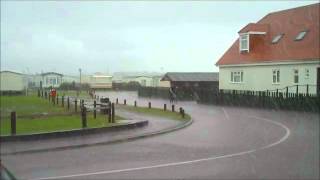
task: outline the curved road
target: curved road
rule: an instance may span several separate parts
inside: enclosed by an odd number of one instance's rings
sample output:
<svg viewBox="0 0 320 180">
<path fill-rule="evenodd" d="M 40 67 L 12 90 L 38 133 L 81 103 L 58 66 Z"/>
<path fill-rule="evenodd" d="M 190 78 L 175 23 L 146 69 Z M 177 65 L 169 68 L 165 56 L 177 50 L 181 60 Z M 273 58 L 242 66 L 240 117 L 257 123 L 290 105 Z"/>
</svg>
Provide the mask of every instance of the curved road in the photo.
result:
<svg viewBox="0 0 320 180">
<path fill-rule="evenodd" d="M 182 107 L 194 118 L 194 123 L 189 127 L 171 133 L 133 141 L 102 146 L 94 146 L 81 148 L 25 154 L 19 154 L 12 156 L 3 156 L 2 161 L 18 178 L 25 179 L 125 179 L 319 179 L 319 114 L 287 111 L 277 111 L 245 108 L 199 105 L 194 102 L 178 102 L 177 107 Z M 163 107 L 163 103 L 169 104 L 169 101 L 158 99 L 138 98 L 135 92 L 109 92 L 98 94 L 110 97 L 114 101 L 117 96 L 120 102 L 127 98 L 127 104 L 133 104 L 134 99 L 138 101 L 138 106 L 147 106 L 148 101 L 152 101 L 152 106 Z"/>
</svg>

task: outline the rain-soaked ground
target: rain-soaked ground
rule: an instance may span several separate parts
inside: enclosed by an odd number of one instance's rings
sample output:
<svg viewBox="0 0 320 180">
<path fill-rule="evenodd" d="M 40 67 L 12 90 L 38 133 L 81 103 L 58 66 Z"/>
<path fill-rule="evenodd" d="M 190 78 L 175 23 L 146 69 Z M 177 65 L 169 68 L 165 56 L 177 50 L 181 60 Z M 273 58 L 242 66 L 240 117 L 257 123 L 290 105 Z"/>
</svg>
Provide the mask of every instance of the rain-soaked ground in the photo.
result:
<svg viewBox="0 0 320 180">
<path fill-rule="evenodd" d="M 182 107 L 192 116 L 194 123 L 188 127 L 168 134 L 160 135 L 128 142 L 98 146 L 94 146 L 56 151 L 52 151 L 1 156 L 2 162 L 20 179 L 52 179 L 56 178 L 95 179 L 215 179 L 319 179 L 319 114 L 289 111 L 279 111 L 247 108 L 200 105 L 194 102 L 177 102 L 176 107 Z M 169 104 L 168 100 L 144 98 L 139 98 L 136 92 L 113 92 L 98 92 L 96 95 L 110 97 L 113 102 L 117 97 L 121 104 L 125 98 L 128 104 L 132 104 L 136 99 L 139 106 L 147 106 L 149 101 L 156 107 L 163 107 L 164 102 Z"/>
</svg>

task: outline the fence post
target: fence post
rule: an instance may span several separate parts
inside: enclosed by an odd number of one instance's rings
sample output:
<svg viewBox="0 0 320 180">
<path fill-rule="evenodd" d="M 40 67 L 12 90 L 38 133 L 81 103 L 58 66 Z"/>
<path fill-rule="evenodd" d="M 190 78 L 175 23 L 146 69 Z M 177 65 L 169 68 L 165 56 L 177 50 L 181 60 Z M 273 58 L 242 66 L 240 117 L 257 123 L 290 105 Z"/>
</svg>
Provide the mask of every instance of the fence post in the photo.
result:
<svg viewBox="0 0 320 180">
<path fill-rule="evenodd" d="M 57 93 L 56 102 L 57 100 L 57 106 L 59 104 L 58 95 Z"/>
<path fill-rule="evenodd" d="M 290 97 L 288 95 L 288 85 L 286 88 L 286 98 Z"/>
<path fill-rule="evenodd" d="M 164 105 L 164 111 L 168 110 L 167 109 L 167 105 L 165 103 Z"/>
<path fill-rule="evenodd" d="M 94 100 L 94 110 L 93 111 L 94 119 L 96 119 L 96 100 Z"/>
<path fill-rule="evenodd" d="M 179 113 L 182 114 L 182 107 L 179 108 Z"/>
<path fill-rule="evenodd" d="M 12 112 L 11 113 L 11 134 L 14 135 L 16 134 L 16 112 L 14 111 Z"/>
<path fill-rule="evenodd" d="M 111 102 L 109 102 L 108 105 L 108 122 L 111 123 L 113 122 L 110 120 L 112 120 L 111 117 Z"/>
<path fill-rule="evenodd" d="M 116 98 L 116 104 L 118 104 L 118 98 Z"/>
<path fill-rule="evenodd" d="M 185 112 L 183 108 L 182 109 L 181 114 L 183 119 L 184 117 L 185 119 Z"/>
<path fill-rule="evenodd" d="M 115 123 L 115 112 L 114 103 L 112 103 L 111 106 L 112 122 L 113 123 Z"/>
<path fill-rule="evenodd" d="M 82 128 L 86 128 L 87 126 L 86 110 L 86 109 L 84 106 L 82 109 Z"/>
<path fill-rule="evenodd" d="M 306 96 L 309 96 L 309 85 L 307 83 L 306 90 Z"/>
<path fill-rule="evenodd" d="M 68 95 L 67 102 L 67 107 L 69 111 L 70 108 L 70 100 Z"/>
<path fill-rule="evenodd" d="M 75 99 L 75 112 L 77 112 L 77 99 Z"/>
<path fill-rule="evenodd" d="M 298 85 L 296 85 L 296 96 L 298 96 Z"/>
<path fill-rule="evenodd" d="M 173 103 L 172 106 L 172 112 L 175 112 L 175 107 Z"/>
<path fill-rule="evenodd" d="M 151 102 L 148 103 L 148 107 L 150 110 L 151 106 Z"/>
<path fill-rule="evenodd" d="M 276 90 L 276 97 L 278 98 L 279 97 L 278 90 L 277 88 Z"/>
<path fill-rule="evenodd" d="M 49 103 L 51 100 L 51 95 L 49 93 L 48 97 Z"/>
<path fill-rule="evenodd" d="M 62 96 L 62 107 L 64 107 L 64 96 Z"/>
<path fill-rule="evenodd" d="M 137 103 L 138 102 L 134 101 L 134 106 L 137 107 Z"/>
<path fill-rule="evenodd" d="M 38 97 L 40 97 L 40 89 L 38 89 Z M 43 97 L 43 96 L 42 95 L 42 97 Z"/>
<path fill-rule="evenodd" d="M 126 105 L 126 99 L 124 99 L 124 105 Z"/>
</svg>

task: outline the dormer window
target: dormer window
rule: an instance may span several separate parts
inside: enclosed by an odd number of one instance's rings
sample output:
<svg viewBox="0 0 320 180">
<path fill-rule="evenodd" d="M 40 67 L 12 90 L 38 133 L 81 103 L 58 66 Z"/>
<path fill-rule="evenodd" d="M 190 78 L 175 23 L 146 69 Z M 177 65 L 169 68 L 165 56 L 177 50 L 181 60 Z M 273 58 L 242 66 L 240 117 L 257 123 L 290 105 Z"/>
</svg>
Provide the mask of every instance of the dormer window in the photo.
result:
<svg viewBox="0 0 320 180">
<path fill-rule="evenodd" d="M 279 34 L 273 38 L 272 43 L 273 44 L 274 44 L 278 43 L 283 36 L 285 34 Z"/>
<path fill-rule="evenodd" d="M 306 35 L 308 31 L 306 30 L 304 31 L 298 32 L 300 33 L 296 36 L 295 41 L 299 41 L 303 39 Z"/>
<path fill-rule="evenodd" d="M 240 48 L 240 52 L 249 52 L 249 34 L 241 34 L 240 37 L 240 42 L 239 40 L 240 46 L 239 46 Z"/>
</svg>

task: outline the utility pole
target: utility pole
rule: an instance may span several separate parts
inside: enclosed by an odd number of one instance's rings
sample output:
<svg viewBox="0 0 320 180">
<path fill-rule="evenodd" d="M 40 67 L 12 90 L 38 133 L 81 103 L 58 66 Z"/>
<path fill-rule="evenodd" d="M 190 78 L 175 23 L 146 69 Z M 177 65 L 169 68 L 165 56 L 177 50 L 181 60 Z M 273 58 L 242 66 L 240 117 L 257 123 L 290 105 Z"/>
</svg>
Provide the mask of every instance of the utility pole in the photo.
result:
<svg viewBox="0 0 320 180">
<path fill-rule="evenodd" d="M 81 74 L 82 70 L 83 69 L 79 68 L 80 78 L 79 87 L 80 93 L 81 91 Z"/>
</svg>

